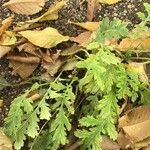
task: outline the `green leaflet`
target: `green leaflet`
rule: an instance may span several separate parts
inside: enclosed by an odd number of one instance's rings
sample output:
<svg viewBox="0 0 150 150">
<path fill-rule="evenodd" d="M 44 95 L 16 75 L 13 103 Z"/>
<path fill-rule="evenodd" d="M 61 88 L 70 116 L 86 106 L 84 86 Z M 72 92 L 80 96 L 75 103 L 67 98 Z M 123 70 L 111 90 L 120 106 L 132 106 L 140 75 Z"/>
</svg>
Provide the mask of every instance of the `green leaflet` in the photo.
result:
<svg viewBox="0 0 150 150">
<path fill-rule="evenodd" d="M 114 38 L 118 39 L 123 37 L 127 37 L 128 34 L 127 23 L 123 22 L 122 21 L 118 19 L 110 21 L 108 18 L 104 18 L 106 19 L 103 19 L 101 24 L 99 28 L 97 29 L 96 34 L 96 39 L 94 41 L 101 43 L 104 43 L 106 39 L 110 39 Z"/>
<path fill-rule="evenodd" d="M 102 138 L 102 134 L 106 134 L 110 136 L 110 138 L 115 139 L 117 138 L 117 132 L 114 124 L 117 118 L 118 111 L 119 109 L 117 104 L 117 100 L 115 96 L 115 93 L 109 93 L 109 94 L 105 96 L 102 100 L 99 100 L 99 102 L 97 110 L 101 112 L 99 114 L 95 119 L 93 116 L 89 116 L 81 118 L 80 121 L 80 125 L 83 126 L 89 127 L 89 130 L 81 129 L 83 130 L 77 130 L 75 133 L 76 136 L 82 139 L 83 144 L 84 142 L 83 147 L 89 148 L 87 149 L 91 150 L 99 150 L 100 148 L 100 141 Z"/>
</svg>

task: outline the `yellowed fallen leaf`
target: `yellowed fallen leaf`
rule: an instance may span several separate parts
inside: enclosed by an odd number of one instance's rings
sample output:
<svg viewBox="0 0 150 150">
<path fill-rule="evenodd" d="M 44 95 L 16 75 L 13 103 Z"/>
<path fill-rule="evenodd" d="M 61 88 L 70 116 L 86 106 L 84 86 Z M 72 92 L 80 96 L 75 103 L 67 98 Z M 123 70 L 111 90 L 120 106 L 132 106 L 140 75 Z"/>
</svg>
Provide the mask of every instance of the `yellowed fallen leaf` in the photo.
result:
<svg viewBox="0 0 150 150">
<path fill-rule="evenodd" d="M 142 82 L 146 83 L 150 82 L 148 80 L 147 74 L 146 76 L 145 68 L 143 63 L 131 62 L 133 63 L 129 63 L 127 66 L 127 69 L 132 72 L 138 73 Z"/>
<path fill-rule="evenodd" d="M 98 2 L 102 3 L 109 4 L 109 5 L 114 4 L 122 0 L 98 0 Z"/>
<path fill-rule="evenodd" d="M 69 39 L 69 37 L 68 36 L 64 36 L 59 33 L 56 29 L 50 27 L 46 28 L 44 30 L 38 31 L 30 31 L 32 30 L 22 31 L 18 33 L 22 35 L 22 36 L 26 38 L 32 43 L 37 46 L 47 48 L 55 47 L 58 44 L 62 42 L 70 40 Z"/>
<path fill-rule="evenodd" d="M 11 51 L 12 48 L 8 46 L 1 46 L 0 44 L 0 58 L 1 58 L 10 51 Z"/>
<path fill-rule="evenodd" d="M 144 50 L 149 50 L 150 48 L 150 38 L 142 39 L 135 39 L 125 38 L 127 39 L 123 39 L 117 47 L 120 51 L 126 51 L 130 49 L 132 50 L 134 49 L 141 50 L 139 49 Z"/>
<path fill-rule="evenodd" d="M 16 43 L 17 39 L 14 32 L 10 31 L 5 31 L 5 33 L 1 36 L 0 41 L 0 45 L 3 45 L 8 46 L 12 45 Z"/>
<path fill-rule="evenodd" d="M 0 36 L 10 27 L 13 21 L 13 17 L 8 17 L 8 18 L 2 21 L 2 25 L 0 27 Z"/>
<path fill-rule="evenodd" d="M 11 141 L 10 140 L 4 133 L 3 129 L 1 127 L 0 129 L 0 150 L 13 150 Z"/>
<path fill-rule="evenodd" d="M 70 23 L 81 27 L 87 30 L 92 32 L 96 31 L 96 29 L 100 26 L 100 22 L 83 22 L 79 23 L 70 21 L 67 23 Z"/>
<path fill-rule="evenodd" d="M 45 3 L 45 0 L 11 0 L 8 2 L 4 3 L 3 7 L 4 6 L 8 8 L 12 11 L 18 14 L 29 15 L 31 15 L 37 13 L 41 10 Z"/>
<path fill-rule="evenodd" d="M 50 6 L 50 7 L 46 13 L 45 13 L 41 16 L 37 18 L 27 21 L 27 23 L 44 22 L 42 21 L 56 20 L 58 19 L 58 13 L 61 8 L 66 4 L 66 1 L 62 0 L 64 1 L 56 2 L 54 5 Z"/>
</svg>

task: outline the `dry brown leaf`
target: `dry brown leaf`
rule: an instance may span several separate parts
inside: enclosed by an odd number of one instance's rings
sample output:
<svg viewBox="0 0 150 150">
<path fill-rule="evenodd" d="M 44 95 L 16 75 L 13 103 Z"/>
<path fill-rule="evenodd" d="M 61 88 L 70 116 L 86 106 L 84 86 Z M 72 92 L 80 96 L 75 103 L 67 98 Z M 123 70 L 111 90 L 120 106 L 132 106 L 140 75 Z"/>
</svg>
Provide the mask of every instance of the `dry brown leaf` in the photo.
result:
<svg viewBox="0 0 150 150">
<path fill-rule="evenodd" d="M 142 149 L 143 150 L 150 150 L 150 144 L 149 146 Z"/>
<path fill-rule="evenodd" d="M 20 34 L 24 37 L 26 38 L 32 43 L 37 46 L 47 48 L 55 47 L 58 44 L 62 42 L 70 40 L 69 39 L 69 37 L 68 36 L 64 36 L 59 33 L 56 29 L 49 27 L 47 28 L 43 29 L 45 30 L 37 31 L 33 31 L 29 30 L 20 32 L 18 33 Z"/>
<path fill-rule="evenodd" d="M 56 2 L 54 5 L 50 6 L 50 7 L 46 13 L 45 13 L 41 16 L 37 18 L 27 21 L 27 23 L 44 22 L 42 21 L 56 20 L 58 19 L 58 13 L 61 8 L 66 4 L 66 1 L 62 0 L 64 1 Z"/>
<path fill-rule="evenodd" d="M 33 54 L 34 55 L 36 50 L 38 49 L 36 46 L 31 43 L 25 43 L 23 44 L 17 46 L 17 47 L 20 52 L 22 51 Z"/>
<path fill-rule="evenodd" d="M 13 21 L 13 17 L 9 17 L 3 21 L 2 20 L 2 24 L 0 28 L 0 36 L 10 27 Z"/>
<path fill-rule="evenodd" d="M 13 150 L 11 141 L 10 140 L 4 133 L 3 129 L 1 127 L 0 129 L 0 150 Z"/>
<path fill-rule="evenodd" d="M 118 144 L 106 136 L 102 136 L 102 141 L 101 146 L 102 144 L 102 150 L 119 150 L 119 148 Z"/>
<path fill-rule="evenodd" d="M 6 54 L 11 51 L 12 48 L 9 46 L 1 46 L 0 44 L 0 58 L 1 58 Z"/>
<path fill-rule="evenodd" d="M 146 76 L 145 68 L 143 63 L 132 62 L 128 64 L 127 67 L 128 70 L 139 74 L 140 78 L 141 81 L 145 83 L 146 83 L 150 82 L 148 80 L 147 74 Z"/>
<path fill-rule="evenodd" d="M 11 0 L 8 2 L 4 3 L 3 7 L 4 6 L 8 8 L 12 11 L 18 14 L 27 15 L 32 15 L 39 12 L 40 10 L 41 12 L 43 5 L 44 7 L 45 1 L 46 0 Z"/>
<path fill-rule="evenodd" d="M 88 21 L 92 21 L 94 17 L 97 7 L 97 0 L 88 0 L 87 3 L 88 1 L 87 8 L 87 19 Z"/>
<path fill-rule="evenodd" d="M 30 65 L 26 63 L 17 62 L 17 61 L 10 60 L 9 63 L 9 65 L 12 69 L 13 67 L 13 72 L 18 74 L 22 79 L 25 79 L 30 76 L 37 67 L 39 64 L 37 63 L 30 64 Z"/>
<path fill-rule="evenodd" d="M 121 51 L 126 51 L 130 49 L 133 50 L 134 49 L 141 50 L 139 49 L 144 50 L 149 50 L 150 48 L 150 38 L 144 39 L 135 39 L 125 38 L 127 39 L 123 39 L 120 43 L 121 44 L 117 45 L 117 48 Z"/>
<path fill-rule="evenodd" d="M 150 137 L 150 127 L 149 129 L 150 121 L 150 105 L 143 105 L 145 106 L 141 106 L 137 108 L 135 108 L 130 111 L 125 115 L 119 119 L 119 127 L 121 127 L 124 131 L 130 141 L 134 144 L 147 138 Z"/>
<path fill-rule="evenodd" d="M 123 127 L 123 129 L 126 134 L 131 141 L 131 142 L 135 143 L 147 138 L 150 136 L 150 119 L 148 120 L 147 120 L 143 122 L 136 124 L 128 126 Z"/>
<path fill-rule="evenodd" d="M 84 32 L 75 37 L 70 37 L 70 40 L 80 44 L 80 45 L 85 47 L 90 41 L 91 37 L 91 35 L 92 33 L 88 31 L 87 31 L 85 32 Z"/>
<path fill-rule="evenodd" d="M 98 2 L 111 5 L 116 3 L 122 0 L 97 0 Z"/>
<path fill-rule="evenodd" d="M 48 73 L 52 76 L 54 76 L 59 70 L 65 62 L 63 59 L 57 59 L 57 60 L 52 63 L 53 62 L 49 63 L 47 62 L 42 62 L 42 64 L 43 68 L 47 70 Z"/>
<path fill-rule="evenodd" d="M 149 137 L 145 139 L 144 140 L 134 144 L 134 146 L 136 149 L 140 149 L 144 147 L 148 147 L 150 143 L 150 137 Z"/>
<path fill-rule="evenodd" d="M 78 44 L 74 44 L 73 46 L 66 49 L 65 49 L 61 52 L 60 53 L 61 56 L 68 56 L 73 55 L 83 50 L 83 48 L 82 47 L 77 45 Z"/>
<path fill-rule="evenodd" d="M 133 145 L 130 141 L 125 135 L 122 131 L 118 133 L 117 142 L 119 146 L 119 148 L 124 149 L 122 150 L 128 149 L 132 147 L 133 147 Z"/>
<path fill-rule="evenodd" d="M 87 30 L 92 32 L 97 31 L 95 30 L 99 27 L 100 23 L 101 22 L 84 22 L 78 23 L 70 21 L 67 23 L 70 23 L 81 27 Z"/>
</svg>

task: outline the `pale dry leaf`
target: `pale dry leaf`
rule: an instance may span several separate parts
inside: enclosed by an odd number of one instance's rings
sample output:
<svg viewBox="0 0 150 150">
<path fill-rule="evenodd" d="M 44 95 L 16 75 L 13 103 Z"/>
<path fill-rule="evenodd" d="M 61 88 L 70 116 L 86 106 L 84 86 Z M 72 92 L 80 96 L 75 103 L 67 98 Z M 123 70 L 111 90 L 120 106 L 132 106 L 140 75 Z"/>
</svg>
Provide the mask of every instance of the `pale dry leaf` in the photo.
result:
<svg viewBox="0 0 150 150">
<path fill-rule="evenodd" d="M 67 1 L 62 0 L 64 1 L 56 2 L 54 5 L 50 6 L 50 7 L 47 12 L 46 12 L 41 16 L 37 18 L 27 21 L 27 23 L 44 22 L 42 21 L 56 20 L 58 19 L 58 13 L 61 8 L 65 6 L 66 2 Z"/>
<path fill-rule="evenodd" d="M 1 46 L 0 44 L 0 58 L 1 58 L 9 52 L 10 52 L 12 48 L 9 46 Z"/>
<path fill-rule="evenodd" d="M 86 31 L 82 33 L 75 37 L 70 37 L 70 40 L 75 42 L 79 44 L 84 47 L 90 42 L 92 33 L 90 31 Z"/>
<path fill-rule="evenodd" d="M 26 43 L 22 44 L 17 46 L 17 47 L 20 53 L 22 51 L 29 53 L 34 54 L 35 52 L 38 48 L 34 45 L 31 43 Z"/>
<path fill-rule="evenodd" d="M 145 67 L 143 63 L 132 62 L 127 65 L 127 69 L 132 72 L 138 73 L 141 81 L 145 83 L 148 83 L 149 81 L 145 71 Z"/>
<path fill-rule="evenodd" d="M 97 0 L 98 2 L 111 5 L 119 2 L 120 1 L 122 0 Z"/>
<path fill-rule="evenodd" d="M 79 52 L 83 51 L 83 48 L 80 46 L 76 44 L 75 44 L 71 47 L 67 48 L 60 52 L 60 55 L 63 56 L 68 56 L 73 55 Z"/>
<path fill-rule="evenodd" d="M 147 120 L 143 122 L 136 124 L 128 126 L 123 127 L 123 129 L 126 134 L 131 141 L 132 143 L 136 143 L 137 142 L 142 141 L 142 140 L 147 138 L 150 137 L 150 119 L 148 120 Z"/>
<path fill-rule="evenodd" d="M 150 114 L 149 116 L 150 112 L 150 105 L 144 105 L 136 108 L 134 108 L 128 111 L 126 115 L 125 115 L 120 118 L 119 119 L 119 127 L 123 128 L 122 127 L 136 124 L 150 119 Z"/>
<path fill-rule="evenodd" d="M 0 128 L 0 150 L 13 150 L 11 141 L 10 140 L 5 134 L 2 128 Z"/>
<path fill-rule="evenodd" d="M 39 12 L 40 11 L 41 11 L 45 3 L 45 0 L 11 0 L 8 2 L 4 3 L 3 7 L 4 6 L 8 8 L 12 11 L 18 14 L 27 15 L 32 15 Z"/>
<path fill-rule="evenodd" d="M 61 70 L 63 71 L 67 71 L 75 69 L 76 66 L 78 62 L 76 59 L 71 59 L 67 60 L 67 61 L 64 66 L 63 66 Z"/>
<path fill-rule="evenodd" d="M 13 45 L 17 42 L 17 39 L 14 32 L 10 31 L 5 31 L 4 35 L 3 33 L 0 39 L 0 45 L 8 46 Z"/>
<path fill-rule="evenodd" d="M 52 63 L 53 62 L 49 63 L 44 61 L 42 63 L 43 68 L 46 69 L 47 72 L 53 77 L 59 70 L 65 62 L 65 60 L 61 59 L 57 59 L 56 61 Z"/>
<path fill-rule="evenodd" d="M 92 32 L 96 31 L 96 29 L 100 26 L 100 22 L 83 22 L 79 23 L 70 21 L 67 22 L 81 27 L 82 28 Z"/>
<path fill-rule="evenodd" d="M 134 146 L 136 149 L 140 149 L 144 147 L 148 147 L 150 144 L 150 137 L 147 138 L 141 141 L 134 144 Z M 144 150 L 144 149 L 143 148 L 143 150 Z M 149 149 L 148 148 L 148 150 L 149 150 Z"/>
<path fill-rule="evenodd" d="M 130 149 L 134 146 L 133 145 L 130 141 L 125 135 L 123 131 L 121 131 L 118 133 L 117 142 L 119 146 L 119 148 L 124 149 L 122 150 Z"/>
<path fill-rule="evenodd" d="M 122 40 L 118 46 L 117 44 L 117 48 L 121 51 L 134 50 L 134 49 L 139 50 L 145 50 L 145 51 L 150 49 L 150 38 L 142 39 L 134 39 L 126 38 Z"/>
<path fill-rule="evenodd" d="M 33 72 L 38 66 L 40 64 L 36 63 L 33 63 L 29 65 L 30 64 L 18 62 L 17 61 L 9 60 L 9 65 L 12 69 L 13 67 L 13 72 L 17 74 L 23 79 L 25 79 L 30 76 Z"/>
<path fill-rule="evenodd" d="M 10 17 L 6 18 L 6 19 L 2 21 L 2 25 L 0 27 L 0 36 L 10 27 L 13 21 L 13 17 Z"/>
<path fill-rule="evenodd" d="M 87 19 L 88 21 L 92 21 L 94 17 L 97 7 L 97 0 L 88 0 L 87 3 Z"/>
<path fill-rule="evenodd" d="M 150 121 L 150 105 L 145 105 L 141 106 L 137 108 L 135 108 L 131 110 L 125 115 L 119 119 L 119 127 L 122 128 L 126 135 L 129 140 L 134 144 L 147 138 L 150 137 L 150 127 L 149 129 Z"/>
<path fill-rule="evenodd" d="M 47 28 L 43 29 L 45 30 L 37 31 L 36 30 L 34 31 L 30 30 L 24 31 L 19 32 L 19 34 L 20 34 L 27 39 L 32 43 L 37 46 L 46 48 L 50 48 L 54 47 L 58 44 L 62 42 L 70 40 L 69 39 L 69 37 L 68 36 L 64 36 L 59 33 L 56 29 L 49 27 Z"/>
</svg>

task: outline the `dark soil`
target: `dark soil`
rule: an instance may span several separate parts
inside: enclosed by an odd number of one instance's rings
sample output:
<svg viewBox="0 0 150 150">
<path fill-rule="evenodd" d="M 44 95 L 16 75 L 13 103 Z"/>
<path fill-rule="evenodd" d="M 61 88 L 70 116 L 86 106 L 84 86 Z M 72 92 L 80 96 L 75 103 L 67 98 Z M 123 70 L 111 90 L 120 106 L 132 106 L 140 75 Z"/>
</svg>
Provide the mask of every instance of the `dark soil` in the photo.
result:
<svg viewBox="0 0 150 150">
<path fill-rule="evenodd" d="M 58 20 L 54 21 L 47 22 L 42 24 L 42 28 L 49 26 L 53 27 L 57 29 L 62 33 L 65 35 L 74 36 L 84 31 L 82 29 L 73 25 L 69 24 L 68 25 L 68 20 L 79 22 L 87 21 L 86 20 L 86 16 L 87 0 L 69 0 L 68 4 L 65 8 L 60 11 L 60 15 Z M 107 5 L 101 4 L 98 9 L 95 16 L 94 21 L 99 21 L 103 19 L 105 17 L 114 18 L 118 18 L 129 22 L 129 27 L 133 27 L 135 24 L 139 23 L 139 19 L 137 17 L 136 13 L 140 11 L 144 11 L 143 5 L 144 1 L 150 3 L 150 0 L 122 0 L 122 1 L 116 4 L 112 5 Z M 14 88 L 10 87 L 5 88 L 1 91 L 0 92 L 0 99 L 4 100 L 4 104 L 0 111 L 0 126 L 4 125 L 3 124 L 3 119 L 6 114 L 6 113 L 13 98 L 17 95 L 27 87 L 27 85 L 21 85 L 23 86 L 13 87 Z M 11 85 L 22 82 L 22 79 L 18 76 L 12 74 L 12 70 L 8 67 L 8 61 L 5 59 L 0 59 L 0 75 L 4 77 Z M 54 1 L 55 0 L 49 0 L 46 4 L 44 9 L 39 13 L 35 15 L 31 16 L 27 16 L 17 15 L 15 13 L 15 22 L 27 20 L 39 16 L 45 12 Z M 9 0 L 1 0 L 0 3 L 0 20 L 2 20 L 8 17 L 13 14 L 12 12 L 5 8 L 2 8 L 2 4 L 8 1 Z"/>
</svg>

